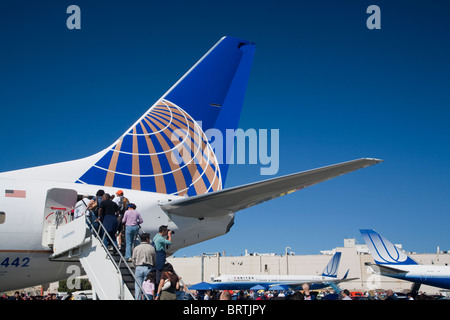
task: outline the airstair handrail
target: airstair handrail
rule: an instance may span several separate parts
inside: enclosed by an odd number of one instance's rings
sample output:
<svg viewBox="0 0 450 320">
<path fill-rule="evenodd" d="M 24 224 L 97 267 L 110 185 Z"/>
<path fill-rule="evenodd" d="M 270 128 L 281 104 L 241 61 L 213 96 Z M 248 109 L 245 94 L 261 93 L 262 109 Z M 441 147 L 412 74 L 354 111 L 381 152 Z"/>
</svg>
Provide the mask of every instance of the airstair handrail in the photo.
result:
<svg viewBox="0 0 450 320">
<path fill-rule="evenodd" d="M 68 214 L 69 214 L 69 218 L 67 222 L 68 223 L 70 223 L 73 219 L 71 213 L 75 208 L 76 207 L 71 207 L 70 209 L 62 208 L 51 208 L 55 210 L 54 212 L 55 214 L 55 227 L 56 229 L 61 225 L 60 220 L 66 216 Z M 64 209 L 66 210 L 63 210 Z"/>
<path fill-rule="evenodd" d="M 178 275 L 176 272 L 174 273 L 177 274 L 177 275 L 181 283 L 185 288 L 194 300 L 198 300 L 196 298 L 192 293 L 184 282 Z M 135 239 L 137 239 L 142 233 L 146 233 L 144 229 L 139 224 L 139 229 L 137 235 Z M 155 292 L 158 288 L 159 284 L 156 284 L 155 287 Z M 153 241 L 150 239 L 151 242 L 154 247 Z"/>
<path fill-rule="evenodd" d="M 198 300 L 197 299 L 190 290 L 184 282 L 178 275 L 175 271 L 175 275 L 176 273 L 182 285 L 184 286 L 186 292 L 187 289 L 188 292 L 194 300 Z"/>
<path fill-rule="evenodd" d="M 103 224 L 99 220 L 99 230 L 101 229 L 103 232 L 103 237 L 101 237 L 99 231 L 92 225 L 91 221 L 87 217 L 86 221 L 91 230 L 94 236 L 98 239 L 102 246 L 108 254 L 109 258 L 113 263 L 118 273 L 121 274 L 120 270 L 120 266 L 122 262 L 123 262 L 128 270 L 133 279 L 138 285 L 139 289 L 144 292 L 142 285 L 137 280 L 134 273 L 129 266 L 118 248 L 115 244 L 113 240 L 110 236 Z M 112 244 L 113 248 L 118 254 L 120 258 L 118 263 L 116 263 L 113 257 L 109 251 L 107 245 L 106 247 L 103 240 L 105 235 L 106 235 Z M 122 289 L 121 289 L 120 298 L 122 300 L 124 294 Z M 147 295 L 144 294 L 144 299 L 148 299 Z M 122 288 L 123 282 L 123 278 L 122 280 L 121 287 Z"/>
</svg>

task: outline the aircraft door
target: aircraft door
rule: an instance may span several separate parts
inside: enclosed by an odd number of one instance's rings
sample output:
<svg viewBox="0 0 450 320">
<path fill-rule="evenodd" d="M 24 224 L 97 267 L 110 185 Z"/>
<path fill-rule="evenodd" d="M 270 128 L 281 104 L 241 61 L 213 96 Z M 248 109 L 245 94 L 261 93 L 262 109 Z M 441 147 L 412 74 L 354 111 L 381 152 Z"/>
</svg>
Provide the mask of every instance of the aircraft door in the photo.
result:
<svg viewBox="0 0 450 320">
<path fill-rule="evenodd" d="M 45 204 L 44 213 L 43 233 L 42 242 L 42 246 L 49 248 L 53 246 L 56 227 L 69 223 L 72 219 L 72 211 L 75 207 L 77 200 L 77 191 L 70 189 L 53 188 L 48 190 Z"/>
</svg>

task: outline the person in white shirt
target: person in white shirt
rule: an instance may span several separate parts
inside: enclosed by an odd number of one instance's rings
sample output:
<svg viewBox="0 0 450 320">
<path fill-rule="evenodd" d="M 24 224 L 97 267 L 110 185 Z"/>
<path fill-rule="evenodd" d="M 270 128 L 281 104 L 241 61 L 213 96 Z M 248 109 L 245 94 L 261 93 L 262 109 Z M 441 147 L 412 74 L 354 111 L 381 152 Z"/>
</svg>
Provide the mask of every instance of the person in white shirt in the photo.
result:
<svg viewBox="0 0 450 320">
<path fill-rule="evenodd" d="M 76 219 L 84 215 L 85 215 L 88 204 L 90 200 L 88 199 L 89 195 L 84 195 L 82 199 L 76 203 L 76 204 L 74 212 L 74 219 Z"/>
<path fill-rule="evenodd" d="M 349 290 L 346 289 L 342 291 L 342 300 L 352 300 L 351 296 L 350 298 L 350 294 Z"/>
</svg>

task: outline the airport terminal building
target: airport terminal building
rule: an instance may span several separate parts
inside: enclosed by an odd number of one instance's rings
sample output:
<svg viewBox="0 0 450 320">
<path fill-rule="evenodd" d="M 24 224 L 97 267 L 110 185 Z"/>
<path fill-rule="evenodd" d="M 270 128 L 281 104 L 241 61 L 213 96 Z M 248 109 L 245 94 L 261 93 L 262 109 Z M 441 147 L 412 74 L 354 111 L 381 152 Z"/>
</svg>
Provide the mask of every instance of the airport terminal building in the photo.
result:
<svg viewBox="0 0 450 320">
<path fill-rule="evenodd" d="M 321 252 L 317 255 L 297 255 L 290 253 L 281 255 L 275 254 L 245 253 L 241 256 L 227 256 L 225 252 L 211 253 L 205 253 L 200 256 L 192 257 L 169 257 L 168 260 L 187 285 L 195 284 L 203 281 L 211 283 L 213 278 L 223 274 L 248 275 L 320 275 L 336 250 L 342 253 L 338 274 L 338 278 L 342 278 L 349 268 L 348 278 L 358 278 L 339 284 L 342 289 L 347 289 L 351 291 L 360 291 L 364 292 L 379 289 L 391 289 L 397 292 L 407 292 L 411 290 L 412 282 L 405 281 L 378 275 L 372 273 L 366 263 L 375 263 L 366 245 L 356 244 L 355 239 L 344 239 L 344 246 Z M 450 264 L 450 252 L 440 252 L 434 253 L 408 253 L 408 255 L 420 264 L 430 264 L 446 266 Z M 446 290 L 426 285 L 422 285 L 419 290 L 428 294 L 445 294 Z"/>
</svg>

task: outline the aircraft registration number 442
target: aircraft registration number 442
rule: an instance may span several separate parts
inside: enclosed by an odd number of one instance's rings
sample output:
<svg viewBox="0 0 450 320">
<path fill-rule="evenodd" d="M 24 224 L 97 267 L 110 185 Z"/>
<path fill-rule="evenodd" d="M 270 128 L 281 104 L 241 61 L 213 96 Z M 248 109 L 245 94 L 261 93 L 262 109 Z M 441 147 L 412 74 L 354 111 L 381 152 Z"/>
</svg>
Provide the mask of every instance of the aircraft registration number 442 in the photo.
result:
<svg viewBox="0 0 450 320">
<path fill-rule="evenodd" d="M 7 257 L 0 263 L 0 267 L 8 267 L 12 266 L 17 267 L 29 267 L 30 258 L 26 257 L 25 257 L 21 259 L 19 257 L 15 258 Z"/>
</svg>

